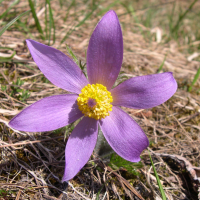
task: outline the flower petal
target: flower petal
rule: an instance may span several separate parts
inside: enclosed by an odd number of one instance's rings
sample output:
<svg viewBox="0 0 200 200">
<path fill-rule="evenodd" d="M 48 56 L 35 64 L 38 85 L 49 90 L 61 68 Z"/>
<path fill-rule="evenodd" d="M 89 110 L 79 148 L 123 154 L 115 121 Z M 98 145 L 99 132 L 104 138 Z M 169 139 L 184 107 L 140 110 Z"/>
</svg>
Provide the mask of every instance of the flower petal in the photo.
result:
<svg viewBox="0 0 200 200">
<path fill-rule="evenodd" d="M 75 128 L 69 138 L 66 146 L 65 153 L 65 170 L 63 178 L 62 182 L 63 181 L 67 181 L 73 178 L 87 162 L 89 159 L 94 149 L 97 140 L 98 132 L 98 121 L 92 118 L 84 117 Z"/>
<path fill-rule="evenodd" d="M 46 77 L 55 85 L 61 88 L 71 92 L 79 94 L 84 86 L 88 84 L 88 82 L 86 78 L 80 69 L 74 62 L 74 61 L 67 56 L 63 53 L 58 50 L 30 39 L 25 41 L 27 41 L 27 43 L 28 47 L 33 58 L 35 62 Z"/>
<path fill-rule="evenodd" d="M 123 82 L 115 88 L 111 90 L 111 93 L 113 98 L 113 102 L 112 104 L 116 106 L 122 106 L 137 109 L 145 109 L 154 107 L 163 103 L 173 96 L 177 89 L 177 83 L 173 76 L 171 72 L 165 72 L 167 73 L 156 74 L 143 76 L 135 77 Z"/>
<path fill-rule="evenodd" d="M 38 101 L 26 108 L 13 118 L 9 123 L 9 125 L 13 128 L 17 130 L 23 131 L 34 132 L 41 132 L 54 130 L 60 128 L 69 124 L 75 121 L 84 115 L 82 113 L 78 108 L 78 106 L 76 102 L 78 95 L 74 94 L 65 94 L 63 95 L 59 95 L 47 97 Z"/>
<path fill-rule="evenodd" d="M 113 11 L 108 11 L 100 21 L 96 27 L 90 39 L 87 54 L 87 70 L 89 81 L 92 84 L 98 83 L 106 86 L 109 91 L 111 89 L 119 73 L 122 64 L 123 56 L 123 44 L 122 33 L 119 21 L 115 12 Z"/>
<path fill-rule="evenodd" d="M 143 131 L 137 123 L 127 114 L 119 108 L 114 106 L 113 105 L 113 109 L 110 113 L 110 116 L 109 116 L 104 119 L 100 120 L 100 126 L 103 133 L 106 139 L 115 152 L 122 157 L 127 160 L 133 162 L 138 162 L 140 159 L 140 155 L 142 151 L 148 147 L 149 143 L 148 139 Z"/>
</svg>

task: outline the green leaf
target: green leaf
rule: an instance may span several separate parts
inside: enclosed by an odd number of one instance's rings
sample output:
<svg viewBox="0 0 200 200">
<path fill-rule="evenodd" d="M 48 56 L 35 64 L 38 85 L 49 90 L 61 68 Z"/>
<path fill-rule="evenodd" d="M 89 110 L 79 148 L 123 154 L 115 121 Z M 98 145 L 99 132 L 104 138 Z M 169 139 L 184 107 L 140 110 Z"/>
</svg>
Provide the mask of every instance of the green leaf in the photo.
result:
<svg viewBox="0 0 200 200">
<path fill-rule="evenodd" d="M 154 165 L 153 161 L 151 157 L 150 152 L 149 153 L 150 159 L 153 169 L 154 173 L 156 177 L 157 182 L 159 187 L 160 193 L 161 191 L 162 200 L 167 200 L 166 197 L 164 190 L 161 183 L 158 175 Z"/>
<path fill-rule="evenodd" d="M 49 46 L 50 44 L 51 37 L 52 31 L 53 28 L 53 45 L 55 42 L 55 26 L 54 22 L 53 13 L 51 7 L 50 0 L 46 0 L 46 4 L 47 5 L 49 5 L 48 6 L 49 10 L 49 30 L 48 28 L 49 32 L 48 36 L 49 42 Z M 46 5 L 46 8 L 47 10 L 47 7 Z M 45 13 L 46 15 L 46 12 Z"/>
<path fill-rule="evenodd" d="M 42 29 L 39 21 L 37 17 L 34 5 L 32 1 L 33 0 L 29 0 L 29 5 L 31 9 L 32 14 L 35 21 L 35 23 L 39 33 L 40 33 L 43 40 L 45 39 L 43 34 L 43 30 Z"/>
<path fill-rule="evenodd" d="M 76 64 L 78 64 L 78 59 L 77 58 L 71 49 L 68 45 L 66 45 L 68 53 L 71 55 Z"/>
<path fill-rule="evenodd" d="M 3 1 L 5 0 L 0 0 L 0 5 Z"/>
<path fill-rule="evenodd" d="M 196 74 L 195 75 L 191 85 L 188 90 L 189 93 L 192 89 L 192 88 L 198 79 L 200 75 L 200 66 L 199 69 L 198 69 Z"/>
<path fill-rule="evenodd" d="M 75 0 L 72 0 L 70 6 L 69 4 L 68 8 L 66 12 L 66 15 L 64 19 L 64 21 L 66 21 L 68 17 L 70 9 L 74 6 L 75 6 L 75 2 L 76 4 Z"/>
<path fill-rule="evenodd" d="M 191 12 L 191 10 L 194 5 L 198 0 L 194 0 L 190 5 L 188 9 L 186 9 L 186 11 L 181 15 L 180 15 L 178 20 L 176 24 L 172 30 L 172 34 L 173 33 L 178 30 L 179 27 L 181 22 L 182 22 L 185 17 L 190 10 Z"/>
<path fill-rule="evenodd" d="M 61 45 L 68 37 L 75 29 L 75 28 L 79 27 L 83 24 L 84 24 L 86 20 L 90 18 L 90 17 L 97 8 L 97 5 L 95 5 L 93 9 L 85 16 L 83 20 L 80 21 L 74 28 L 69 31 L 68 32 L 64 37 L 61 42 Z"/>
<path fill-rule="evenodd" d="M 99 197 L 100 193 L 105 185 L 106 184 L 103 184 L 98 192 L 96 196 L 96 200 L 99 200 Z"/>
<path fill-rule="evenodd" d="M 0 19 L 1 19 L 7 15 L 7 14 L 11 9 L 13 7 L 20 2 L 18 1 L 20 0 L 15 0 L 6 10 L 0 17 Z M 0 1 L 0 3 L 1 3 L 1 2 Z"/>
<path fill-rule="evenodd" d="M 27 11 L 21 14 L 15 18 L 2 28 L 0 30 L 0 36 L 14 23 L 20 18 L 30 12 L 30 10 Z"/>
<path fill-rule="evenodd" d="M 134 163 L 126 160 L 121 157 L 118 155 L 114 153 L 114 154 L 111 155 L 110 162 L 108 165 L 112 167 L 112 168 L 117 170 L 122 167 L 123 168 L 124 168 L 130 173 L 134 175 L 138 175 L 137 169 L 141 168 L 143 166 L 141 162 Z"/>
<path fill-rule="evenodd" d="M 111 9 L 111 8 L 120 2 L 121 1 L 117 0 L 107 6 L 105 6 L 107 7 L 103 9 L 97 14 L 100 16 Z"/>
<path fill-rule="evenodd" d="M 7 60 L 8 61 L 14 57 L 16 53 L 15 50 L 12 55 L 8 57 L 0 57 L 1 61 L 3 58 L 3 60 Z"/>
<path fill-rule="evenodd" d="M 160 73 L 163 68 L 166 58 L 167 55 L 165 55 L 164 59 L 159 68 L 157 72 L 158 73 Z"/>
</svg>

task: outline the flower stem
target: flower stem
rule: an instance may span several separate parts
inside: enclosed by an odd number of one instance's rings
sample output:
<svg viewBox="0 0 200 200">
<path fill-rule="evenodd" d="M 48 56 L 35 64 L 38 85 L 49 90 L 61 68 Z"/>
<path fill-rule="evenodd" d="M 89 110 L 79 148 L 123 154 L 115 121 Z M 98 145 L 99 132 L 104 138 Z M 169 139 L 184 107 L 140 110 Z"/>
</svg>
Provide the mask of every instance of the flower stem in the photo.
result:
<svg viewBox="0 0 200 200">
<path fill-rule="evenodd" d="M 98 133 L 98 137 L 96 145 L 94 150 L 94 154 L 98 157 L 102 158 L 102 160 L 106 162 L 107 160 L 108 162 L 108 158 L 110 161 L 110 155 L 115 152 L 113 150 L 110 146 L 104 136 L 99 126 Z"/>
</svg>

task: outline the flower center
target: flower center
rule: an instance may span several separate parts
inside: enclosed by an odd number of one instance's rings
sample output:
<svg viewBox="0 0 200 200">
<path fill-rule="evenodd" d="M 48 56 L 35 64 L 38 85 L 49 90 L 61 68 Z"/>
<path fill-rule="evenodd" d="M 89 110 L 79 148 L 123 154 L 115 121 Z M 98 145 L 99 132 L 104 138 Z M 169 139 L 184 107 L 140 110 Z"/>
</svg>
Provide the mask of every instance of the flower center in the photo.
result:
<svg viewBox="0 0 200 200">
<path fill-rule="evenodd" d="M 109 111 L 112 111 L 112 104 L 111 104 L 113 100 L 111 94 L 107 89 L 106 87 L 100 84 L 91 84 L 93 85 L 87 84 L 81 91 L 81 93 L 77 99 L 78 104 L 77 102 L 79 108 L 85 116 L 96 119 L 97 120 L 104 118 L 107 116 L 109 116 Z"/>
</svg>

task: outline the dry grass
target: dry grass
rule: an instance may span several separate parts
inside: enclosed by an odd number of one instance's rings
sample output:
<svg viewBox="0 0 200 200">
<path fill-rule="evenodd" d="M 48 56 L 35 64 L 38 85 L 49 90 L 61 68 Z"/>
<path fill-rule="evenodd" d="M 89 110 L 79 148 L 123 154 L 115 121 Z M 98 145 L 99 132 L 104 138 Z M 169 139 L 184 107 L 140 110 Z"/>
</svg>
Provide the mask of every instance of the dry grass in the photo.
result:
<svg viewBox="0 0 200 200">
<path fill-rule="evenodd" d="M 143 167 L 138 170 L 139 176 L 131 176 L 124 168 L 114 171 L 99 158 L 94 155 L 87 164 L 67 186 L 61 183 L 64 167 L 64 155 L 65 143 L 64 136 L 66 132 L 66 127 L 58 131 L 43 133 L 24 133 L 13 130 L 8 127 L 9 120 L 25 107 L 44 97 L 65 92 L 48 82 L 32 60 L 24 40 L 31 37 L 47 45 L 48 41 L 42 41 L 34 25 L 34 21 L 30 13 L 27 24 L 31 27 L 31 35 L 26 35 L 21 31 L 14 28 L 1 36 L 0 46 L 13 48 L 17 53 L 11 61 L 0 62 L 0 86 L 7 86 L 6 90 L 0 90 L 0 189 L 1 193 L 0 199 L 98 199 L 159 199 L 160 194 L 147 151 L 143 152 L 142 157 Z M 179 88 L 175 95 L 164 104 L 147 111 L 141 110 L 125 109 L 141 126 L 150 140 L 150 151 L 156 168 L 168 199 L 198 199 L 198 194 L 200 179 L 200 160 L 200 149 L 199 145 L 200 139 L 200 100 L 197 91 L 200 85 L 200 80 L 196 83 L 191 93 L 186 92 L 199 66 L 199 61 L 190 58 L 191 54 L 184 50 L 192 46 L 172 40 L 168 43 L 164 42 L 164 36 L 159 34 L 164 30 L 158 27 L 153 30 L 141 24 L 136 24 L 131 15 L 127 14 L 125 8 L 117 4 L 114 8 L 118 15 L 123 28 L 124 46 L 124 54 L 123 69 L 128 77 L 157 73 L 159 67 L 166 57 L 162 71 L 172 71 L 178 83 Z M 91 18 L 86 21 L 83 25 L 76 28 L 63 44 L 60 43 L 65 34 L 76 24 L 77 20 L 83 19 L 84 10 L 87 10 L 90 5 L 77 1 L 78 6 L 69 11 L 67 22 L 63 20 L 66 16 L 68 4 L 61 9 L 57 2 L 51 2 L 54 12 L 56 28 L 56 43 L 52 46 L 67 54 L 66 44 L 70 46 L 79 58 L 84 61 L 90 35 L 101 16 L 98 16 L 99 10 L 94 11 Z M 40 2 L 37 7 L 37 12 L 41 11 L 39 17 L 42 27 L 45 27 L 44 14 L 44 3 Z M 21 1 L 15 8 L 16 12 L 27 11 L 28 1 Z M 12 56 L 13 50 L 0 49 L 0 57 Z M 148 31 L 153 39 L 144 38 L 137 30 Z M 30 95 L 26 100 L 20 99 L 21 91 L 29 91 Z M 198 51 L 199 41 L 195 40 L 192 47 L 194 52 Z M 25 82 L 20 86 L 15 84 L 18 78 Z M 137 16 L 143 15 L 145 10 L 135 11 Z M 181 1 L 183 7 L 187 5 L 188 1 Z M 100 5 L 106 7 L 107 1 Z M 15 93 L 11 94 L 15 87 Z M 18 93 L 16 88 L 21 89 Z"/>
</svg>

